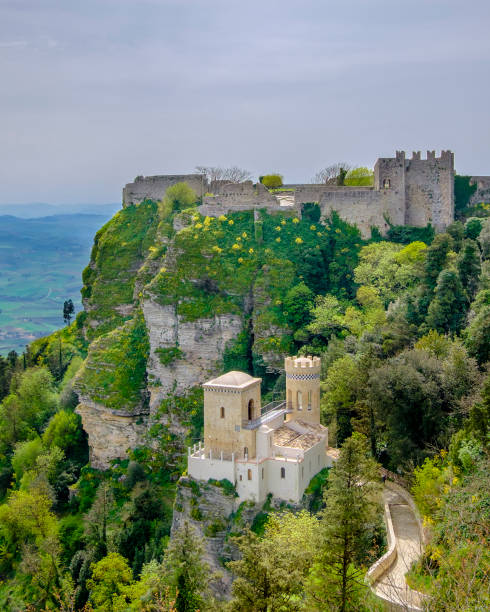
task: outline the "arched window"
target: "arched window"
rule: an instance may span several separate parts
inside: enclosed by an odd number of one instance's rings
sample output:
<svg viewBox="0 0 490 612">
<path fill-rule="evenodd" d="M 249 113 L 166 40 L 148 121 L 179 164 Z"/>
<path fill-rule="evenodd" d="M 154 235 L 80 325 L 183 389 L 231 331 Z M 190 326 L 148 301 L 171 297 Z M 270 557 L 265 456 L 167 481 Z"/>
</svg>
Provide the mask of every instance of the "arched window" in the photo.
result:
<svg viewBox="0 0 490 612">
<path fill-rule="evenodd" d="M 220 409 L 220 418 L 225 418 L 225 408 L 222 406 Z"/>
<path fill-rule="evenodd" d="M 251 481 L 252 479 L 252 470 L 250 469 L 249 468 L 247 473 L 248 475 L 248 480 Z"/>
<path fill-rule="evenodd" d="M 283 467 L 281 467 L 281 478 L 284 479 L 286 474 L 285 468 Z"/>
<path fill-rule="evenodd" d="M 248 403 L 248 420 L 252 420 L 253 418 L 254 407 L 254 403 L 253 399 L 250 399 Z"/>
<path fill-rule="evenodd" d="M 247 458 L 248 456 L 248 447 L 244 447 L 244 458 Z"/>
<path fill-rule="evenodd" d="M 297 410 L 302 410 L 303 406 L 302 405 L 302 393 L 299 389 L 297 392 Z"/>
<path fill-rule="evenodd" d="M 390 179 L 385 178 L 383 182 L 383 188 L 385 189 L 389 189 L 391 185 L 391 183 Z"/>
<path fill-rule="evenodd" d="M 312 409 L 312 392 L 310 389 L 308 392 L 308 402 L 307 409 L 310 410 Z"/>
</svg>

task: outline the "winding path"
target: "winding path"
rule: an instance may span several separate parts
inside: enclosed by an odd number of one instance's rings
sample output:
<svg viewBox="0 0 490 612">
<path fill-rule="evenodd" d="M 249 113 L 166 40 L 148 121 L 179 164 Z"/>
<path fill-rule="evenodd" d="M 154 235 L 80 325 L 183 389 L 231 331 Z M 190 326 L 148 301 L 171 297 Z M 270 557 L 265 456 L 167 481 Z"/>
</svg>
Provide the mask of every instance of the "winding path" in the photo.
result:
<svg viewBox="0 0 490 612">
<path fill-rule="evenodd" d="M 405 576 L 414 561 L 418 559 L 422 553 L 423 547 L 419 525 L 413 510 L 403 496 L 386 486 L 383 492 L 384 500 L 390 511 L 396 547 L 396 556 L 393 562 L 372 586 L 374 592 L 382 599 L 388 602 L 390 610 L 422 610 L 422 599 L 420 593 L 409 588 L 405 580 Z"/>
</svg>

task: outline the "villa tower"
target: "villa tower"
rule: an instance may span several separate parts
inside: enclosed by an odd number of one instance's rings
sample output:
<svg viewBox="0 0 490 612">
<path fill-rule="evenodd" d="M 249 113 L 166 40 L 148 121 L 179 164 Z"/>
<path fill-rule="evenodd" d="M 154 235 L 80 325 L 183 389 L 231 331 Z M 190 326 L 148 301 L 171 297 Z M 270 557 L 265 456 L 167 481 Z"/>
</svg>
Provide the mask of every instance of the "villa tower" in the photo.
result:
<svg viewBox="0 0 490 612">
<path fill-rule="evenodd" d="M 287 407 L 289 412 L 287 421 L 300 419 L 307 422 L 320 424 L 320 384 L 321 362 L 319 357 L 286 357 L 285 362 Z"/>
</svg>

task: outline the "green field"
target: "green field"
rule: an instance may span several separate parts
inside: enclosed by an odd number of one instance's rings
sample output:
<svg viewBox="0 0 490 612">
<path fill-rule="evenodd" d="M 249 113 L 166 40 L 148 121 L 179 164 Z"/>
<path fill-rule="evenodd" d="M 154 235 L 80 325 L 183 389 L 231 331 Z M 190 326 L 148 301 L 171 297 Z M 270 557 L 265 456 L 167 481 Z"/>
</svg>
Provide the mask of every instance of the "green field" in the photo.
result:
<svg viewBox="0 0 490 612">
<path fill-rule="evenodd" d="M 74 214 L 30 219 L 24 219 L 8 216 L 0 216 L 0 354 L 5 355 L 12 349 L 22 353 L 26 344 L 36 338 L 50 333 L 63 325 L 62 309 L 64 300 L 71 298 L 78 313 L 80 307 L 81 272 L 88 262 L 94 234 L 108 219 L 103 215 Z"/>
</svg>

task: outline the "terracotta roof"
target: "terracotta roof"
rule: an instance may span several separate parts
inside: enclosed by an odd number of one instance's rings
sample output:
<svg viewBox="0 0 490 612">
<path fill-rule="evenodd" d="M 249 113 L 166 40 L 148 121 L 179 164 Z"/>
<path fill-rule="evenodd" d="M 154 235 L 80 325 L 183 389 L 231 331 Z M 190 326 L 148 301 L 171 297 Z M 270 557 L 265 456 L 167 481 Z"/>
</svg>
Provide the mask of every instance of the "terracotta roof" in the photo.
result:
<svg viewBox="0 0 490 612">
<path fill-rule="evenodd" d="M 273 441 L 276 446 L 295 448 L 306 450 L 312 447 L 322 440 L 323 436 L 313 432 L 303 433 L 298 432 L 291 428 L 286 424 L 275 430 L 273 436 Z"/>
</svg>

